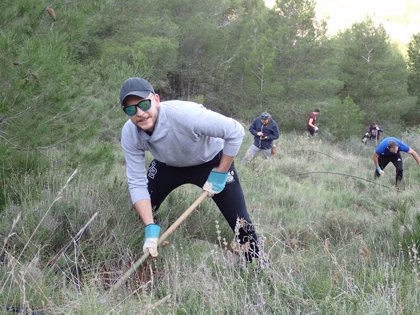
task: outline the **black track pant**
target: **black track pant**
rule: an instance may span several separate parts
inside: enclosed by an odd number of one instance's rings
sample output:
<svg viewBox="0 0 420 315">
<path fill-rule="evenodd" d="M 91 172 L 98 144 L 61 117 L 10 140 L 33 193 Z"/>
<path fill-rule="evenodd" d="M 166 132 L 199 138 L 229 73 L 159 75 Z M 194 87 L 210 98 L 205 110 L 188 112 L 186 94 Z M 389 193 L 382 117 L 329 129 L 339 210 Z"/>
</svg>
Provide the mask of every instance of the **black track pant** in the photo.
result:
<svg viewBox="0 0 420 315">
<path fill-rule="evenodd" d="M 397 154 L 393 154 L 392 156 L 383 156 L 379 155 L 378 160 L 379 165 L 383 170 L 390 162 L 395 166 L 396 170 L 396 185 L 398 186 L 401 181 L 403 177 L 403 162 L 399 151 Z M 380 176 L 377 170 L 375 170 L 375 177 L 379 177 Z"/>
<path fill-rule="evenodd" d="M 311 136 L 314 136 L 315 133 L 315 129 L 313 127 L 307 126 L 307 130 Z"/>
<path fill-rule="evenodd" d="M 169 166 L 164 163 L 154 160 L 150 164 L 147 174 L 148 180 L 148 189 L 150 194 L 153 211 L 157 211 L 161 204 L 171 191 L 184 184 L 194 184 L 201 188 L 207 180 L 208 176 L 213 168 L 219 165 L 222 153 L 220 152 L 210 161 L 200 165 L 187 167 L 177 167 Z M 212 197 L 233 231 L 235 231 L 238 218 L 242 222 L 239 232 L 239 241 L 242 245 L 249 241 L 250 248 L 246 253 L 246 259 L 249 261 L 258 256 L 257 236 L 247 210 L 242 190 L 236 170 L 233 162 L 229 171 L 233 178 L 227 182 L 226 186 L 222 192 Z"/>
</svg>

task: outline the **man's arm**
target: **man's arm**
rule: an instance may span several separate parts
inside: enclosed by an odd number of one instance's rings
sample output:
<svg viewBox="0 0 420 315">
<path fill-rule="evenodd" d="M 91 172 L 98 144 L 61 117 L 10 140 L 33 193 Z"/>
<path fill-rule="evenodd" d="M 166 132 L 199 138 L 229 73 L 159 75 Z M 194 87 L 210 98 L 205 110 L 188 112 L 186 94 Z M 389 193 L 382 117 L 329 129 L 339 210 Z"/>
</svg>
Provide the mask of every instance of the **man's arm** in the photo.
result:
<svg viewBox="0 0 420 315">
<path fill-rule="evenodd" d="M 215 171 L 223 173 L 227 173 L 234 159 L 234 157 L 223 154 L 219 165 L 215 170 Z"/>
<path fill-rule="evenodd" d="M 147 199 L 143 200 L 140 200 L 135 203 L 134 206 L 135 209 L 138 214 L 143 222 L 145 226 L 154 223 L 151 201 Z"/>
<path fill-rule="evenodd" d="M 420 158 L 416 151 L 410 148 L 408 152 L 407 153 L 411 154 L 416 161 L 419 166 L 420 166 Z"/>
<path fill-rule="evenodd" d="M 258 136 L 258 132 L 260 132 L 260 130 L 258 130 L 256 124 L 256 120 L 254 120 L 249 129 L 250 133 L 254 136 Z"/>
<path fill-rule="evenodd" d="M 315 128 L 315 125 L 313 123 L 314 119 L 312 118 L 310 118 L 308 122 L 308 125 L 313 128 Z"/>
<path fill-rule="evenodd" d="M 376 174 L 382 175 L 383 173 L 384 175 L 384 172 L 379 165 L 379 163 L 378 159 L 379 155 L 375 152 L 373 155 L 373 159 L 376 171 Z M 374 175 L 376 176 L 378 175 Z"/>
<path fill-rule="evenodd" d="M 374 151 L 373 157 L 374 165 L 376 169 L 379 164 L 378 157 L 380 156 L 375 152 Z"/>
<path fill-rule="evenodd" d="M 158 256 L 157 246 L 160 230 L 159 225 L 155 224 L 154 225 L 152 208 L 149 193 L 147 189 L 147 178 L 145 172 L 145 154 L 143 149 L 134 140 L 137 131 L 130 122 L 123 126 L 121 144 L 124 152 L 126 163 L 126 173 L 131 199 L 134 207 L 136 211 L 145 225 L 145 240 L 143 246 L 143 252 L 149 252 L 152 257 Z"/>
<path fill-rule="evenodd" d="M 269 140 L 275 140 L 279 138 L 280 133 L 278 127 L 278 126 L 275 122 L 272 129 L 273 133 L 273 134 L 269 136 L 268 137 Z"/>
</svg>

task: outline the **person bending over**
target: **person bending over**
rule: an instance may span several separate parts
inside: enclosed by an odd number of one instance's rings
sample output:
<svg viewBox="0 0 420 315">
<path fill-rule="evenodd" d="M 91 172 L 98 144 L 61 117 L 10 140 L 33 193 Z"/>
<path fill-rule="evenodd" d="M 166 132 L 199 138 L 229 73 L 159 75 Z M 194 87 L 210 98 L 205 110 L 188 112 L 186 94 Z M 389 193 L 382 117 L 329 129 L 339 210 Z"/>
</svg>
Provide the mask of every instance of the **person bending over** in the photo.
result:
<svg viewBox="0 0 420 315">
<path fill-rule="evenodd" d="M 396 170 L 396 174 L 395 183 L 398 189 L 403 176 L 403 163 L 402 158 L 400 152 L 405 152 L 411 155 L 415 160 L 420 167 L 420 160 L 419 156 L 416 151 L 412 149 L 406 144 L 399 139 L 392 137 L 387 137 L 382 140 L 376 148 L 373 155 L 373 158 L 375 169 L 374 175 L 375 179 L 379 178 L 384 172 L 385 167 L 391 162 L 395 166 Z"/>
<path fill-rule="evenodd" d="M 380 135 L 383 131 L 376 123 L 372 123 L 367 131 L 362 138 L 362 142 L 366 145 L 367 144 L 367 140 L 375 140 L 376 145 L 380 139 Z"/>
<path fill-rule="evenodd" d="M 185 184 L 193 184 L 208 191 L 233 231 L 239 222 L 238 240 L 245 250 L 245 258 L 250 262 L 259 257 L 258 239 L 246 206 L 239 178 L 233 161 L 238 152 L 244 136 L 244 130 L 241 124 L 233 119 L 207 109 L 203 105 L 192 102 L 176 100 L 162 101 L 150 83 L 143 78 L 133 77 L 127 79 L 120 88 L 120 103 L 122 109 L 129 117 L 122 129 L 121 144 L 125 156 L 127 181 L 132 203 L 145 226 L 145 237 L 143 252 L 149 251 L 154 258 L 158 255 L 157 245 L 161 227 L 154 221 L 153 211 L 157 211 L 168 194 L 178 187 Z M 146 170 L 145 163 L 145 151 L 150 152 L 154 158 Z"/>
</svg>

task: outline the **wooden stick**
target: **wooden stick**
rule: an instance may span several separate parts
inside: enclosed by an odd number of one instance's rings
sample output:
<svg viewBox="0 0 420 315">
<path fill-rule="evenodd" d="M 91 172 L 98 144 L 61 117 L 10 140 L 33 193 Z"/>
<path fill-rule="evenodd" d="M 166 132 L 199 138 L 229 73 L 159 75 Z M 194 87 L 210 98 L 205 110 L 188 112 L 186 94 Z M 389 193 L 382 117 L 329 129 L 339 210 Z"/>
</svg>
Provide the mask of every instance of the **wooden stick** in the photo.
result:
<svg viewBox="0 0 420 315">
<path fill-rule="evenodd" d="M 138 314 L 140 315 L 146 314 L 150 311 L 166 302 L 166 301 L 170 299 L 171 295 L 172 294 L 169 294 L 162 299 L 153 304 L 146 307 L 145 308 L 145 309 L 141 311 L 142 312 Z"/>
<path fill-rule="evenodd" d="M 158 241 L 158 246 L 162 244 L 162 242 L 166 240 L 181 223 L 192 213 L 195 209 L 209 194 L 207 191 L 203 191 L 203 192 L 193 203 L 161 236 Z M 111 291 L 115 291 L 139 268 L 141 264 L 143 264 L 150 255 L 149 251 L 148 251 L 142 255 L 130 268 L 116 283 L 112 286 Z"/>
</svg>

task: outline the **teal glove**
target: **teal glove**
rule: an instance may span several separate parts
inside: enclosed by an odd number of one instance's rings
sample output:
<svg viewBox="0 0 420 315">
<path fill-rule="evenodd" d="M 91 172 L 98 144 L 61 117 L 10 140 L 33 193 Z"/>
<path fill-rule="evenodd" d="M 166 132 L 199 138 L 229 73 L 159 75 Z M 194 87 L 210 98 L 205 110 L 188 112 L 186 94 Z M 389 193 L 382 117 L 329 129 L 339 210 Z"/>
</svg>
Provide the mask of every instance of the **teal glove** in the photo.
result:
<svg viewBox="0 0 420 315">
<path fill-rule="evenodd" d="M 160 233 L 160 226 L 156 224 L 150 224 L 145 227 L 145 241 L 143 247 L 143 251 L 145 254 L 148 250 L 152 257 L 157 257 L 158 255 L 157 247 L 159 235 Z"/>
<path fill-rule="evenodd" d="M 225 187 L 229 172 L 223 173 L 212 170 L 209 175 L 207 180 L 203 187 L 204 190 L 208 191 L 210 196 L 212 196 L 221 192 Z"/>
<path fill-rule="evenodd" d="M 384 173 L 384 171 L 380 168 L 379 164 L 376 168 L 377 171 L 379 175 L 385 174 Z"/>
</svg>

